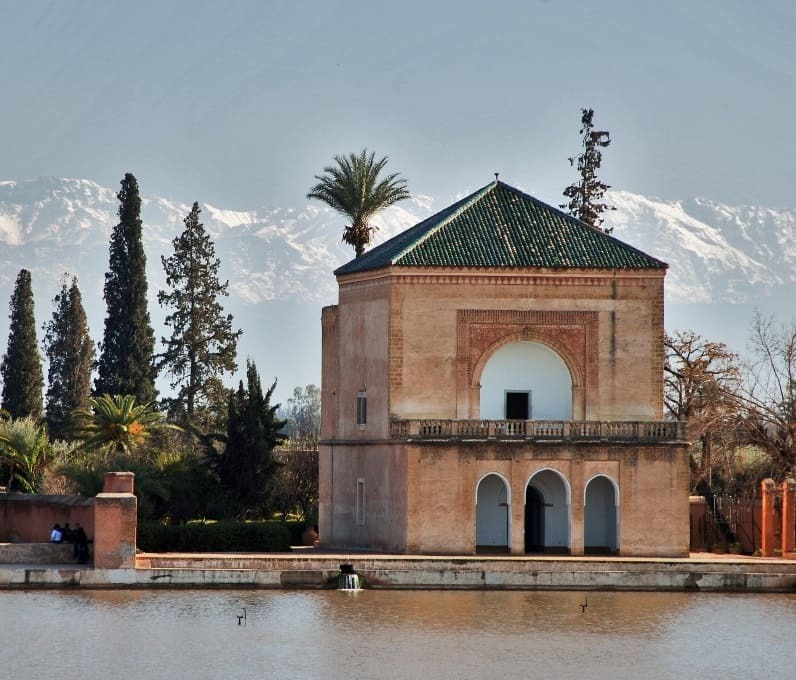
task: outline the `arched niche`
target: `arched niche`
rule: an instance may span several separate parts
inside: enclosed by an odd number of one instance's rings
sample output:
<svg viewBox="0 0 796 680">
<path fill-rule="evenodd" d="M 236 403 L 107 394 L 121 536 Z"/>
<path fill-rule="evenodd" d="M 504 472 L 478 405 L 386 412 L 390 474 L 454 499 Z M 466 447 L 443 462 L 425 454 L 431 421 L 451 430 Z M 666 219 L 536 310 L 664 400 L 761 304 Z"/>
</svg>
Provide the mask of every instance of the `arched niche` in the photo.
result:
<svg viewBox="0 0 796 680">
<path fill-rule="evenodd" d="M 617 554 L 619 547 L 619 490 L 614 480 L 605 475 L 596 475 L 587 482 L 584 492 L 584 551 L 588 554 Z"/>
<path fill-rule="evenodd" d="M 476 486 L 476 552 L 508 552 L 510 548 L 510 488 L 506 479 L 497 473 L 489 473 L 480 479 Z"/>
<path fill-rule="evenodd" d="M 570 369 L 560 354 L 548 345 L 540 342 L 518 339 L 498 346 L 484 362 L 480 375 L 480 415 L 481 419 L 568 420 L 573 419 L 573 381 Z"/>
</svg>

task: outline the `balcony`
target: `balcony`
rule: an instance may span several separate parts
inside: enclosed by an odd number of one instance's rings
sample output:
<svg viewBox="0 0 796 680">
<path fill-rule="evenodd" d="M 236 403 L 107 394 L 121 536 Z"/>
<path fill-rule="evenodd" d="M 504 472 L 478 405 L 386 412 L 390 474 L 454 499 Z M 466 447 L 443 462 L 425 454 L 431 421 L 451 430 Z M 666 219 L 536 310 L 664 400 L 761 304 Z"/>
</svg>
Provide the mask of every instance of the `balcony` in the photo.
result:
<svg viewBox="0 0 796 680">
<path fill-rule="evenodd" d="M 553 421 L 413 419 L 409 420 L 392 420 L 390 433 L 392 438 L 420 441 L 455 440 L 482 440 L 529 441 L 534 442 L 553 441 L 633 442 L 638 443 L 687 442 L 685 423 L 670 421 Z"/>
</svg>

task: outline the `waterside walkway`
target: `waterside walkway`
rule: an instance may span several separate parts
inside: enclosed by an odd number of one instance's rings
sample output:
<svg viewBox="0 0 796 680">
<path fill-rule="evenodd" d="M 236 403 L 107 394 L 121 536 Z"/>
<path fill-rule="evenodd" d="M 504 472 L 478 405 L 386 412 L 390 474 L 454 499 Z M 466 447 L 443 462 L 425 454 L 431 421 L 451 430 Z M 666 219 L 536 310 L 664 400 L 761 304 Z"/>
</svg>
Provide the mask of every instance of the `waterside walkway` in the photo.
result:
<svg viewBox="0 0 796 680">
<path fill-rule="evenodd" d="M 137 554 L 135 569 L 95 569 L 89 565 L 63 564 L 0 563 L 0 589 L 21 588 L 233 588 L 335 588 L 341 564 L 349 563 L 364 580 L 365 588 L 402 589 L 634 590 L 675 591 L 796 592 L 796 559 L 776 559 L 696 553 L 687 558 L 586 557 L 485 555 L 467 556 L 398 555 L 324 552 L 317 549 L 298 549 L 292 553 L 194 554 Z"/>
</svg>

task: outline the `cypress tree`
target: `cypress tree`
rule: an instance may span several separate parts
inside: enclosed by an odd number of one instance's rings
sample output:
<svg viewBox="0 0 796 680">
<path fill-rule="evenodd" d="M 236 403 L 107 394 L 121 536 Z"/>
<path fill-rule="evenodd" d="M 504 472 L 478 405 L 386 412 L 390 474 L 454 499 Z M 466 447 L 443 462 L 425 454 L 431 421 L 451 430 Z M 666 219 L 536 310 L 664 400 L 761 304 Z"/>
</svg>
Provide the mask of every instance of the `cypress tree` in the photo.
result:
<svg viewBox="0 0 796 680">
<path fill-rule="evenodd" d="M 230 393 L 228 425 L 226 446 L 215 467 L 221 481 L 232 492 L 241 517 L 263 513 L 267 483 L 276 466 L 272 454 L 273 449 L 285 439 L 280 433 L 286 422 L 276 416 L 279 405 L 271 405 L 270 400 L 277 384 L 275 380 L 267 392 L 263 394 L 259 375 L 253 362 L 247 360 L 247 388 L 241 381 L 236 392 Z"/>
<path fill-rule="evenodd" d="M 43 375 L 40 355 L 37 343 L 31 275 L 28 270 L 22 269 L 18 275 L 10 304 L 10 324 L 7 351 L 0 365 L 0 373 L 3 381 L 2 406 L 14 419 L 29 416 L 38 420 L 42 418 L 43 404 L 42 394 L 43 386 Z"/>
<path fill-rule="evenodd" d="M 560 208 L 567 210 L 569 214 L 597 230 L 610 234 L 614 230 L 611 228 L 600 229 L 604 220 L 602 216 L 605 211 L 615 210 L 615 207 L 603 202 L 604 194 L 610 187 L 595 176 L 601 165 L 602 155 L 600 150 L 610 145 L 610 135 L 608 131 L 593 131 L 593 109 L 582 109 L 581 130 L 583 152 L 577 156 L 568 158 L 572 167 L 576 165 L 580 176 L 580 181 L 569 185 L 562 194 L 570 199 L 568 203 L 560 205 Z"/>
<path fill-rule="evenodd" d="M 71 422 L 72 410 L 87 407 L 91 392 L 91 376 L 95 355 L 95 346 L 90 336 L 85 312 L 77 281 L 74 277 L 70 287 L 64 282 L 60 291 L 53 300 L 54 309 L 51 320 L 44 326 L 44 348 L 49 361 L 46 415 L 49 433 L 54 437 L 65 437 Z"/>
<path fill-rule="evenodd" d="M 129 394 L 135 396 L 137 404 L 146 404 L 156 397 L 154 382 L 156 372 L 153 361 L 154 335 L 147 306 L 146 260 L 142 240 L 141 202 L 136 178 L 128 172 L 121 182 L 121 189 L 117 195 L 120 205 L 118 210 L 119 222 L 112 231 L 109 252 L 109 270 L 105 276 L 104 294 L 107 310 L 95 389 L 96 394 Z"/>
<path fill-rule="evenodd" d="M 225 315 L 217 298 L 227 295 L 228 282 L 220 283 L 218 276 L 220 261 L 215 255 L 214 245 L 199 219 L 200 209 L 197 202 L 183 221 L 186 229 L 172 242 L 174 252 L 169 258 L 161 257 L 170 291 L 159 291 L 158 296 L 159 305 L 173 310 L 166 316 L 165 323 L 173 329 L 170 339 L 161 338 L 165 349 L 157 364 L 159 369 L 165 369 L 173 378 L 170 388 L 178 390 L 171 401 L 172 410 L 179 413 L 187 426 L 194 425 L 194 413 L 197 405 L 204 405 L 212 395 L 214 380 L 221 374 L 237 370 L 236 359 L 237 341 L 242 331 L 232 331 L 232 315 Z"/>
</svg>

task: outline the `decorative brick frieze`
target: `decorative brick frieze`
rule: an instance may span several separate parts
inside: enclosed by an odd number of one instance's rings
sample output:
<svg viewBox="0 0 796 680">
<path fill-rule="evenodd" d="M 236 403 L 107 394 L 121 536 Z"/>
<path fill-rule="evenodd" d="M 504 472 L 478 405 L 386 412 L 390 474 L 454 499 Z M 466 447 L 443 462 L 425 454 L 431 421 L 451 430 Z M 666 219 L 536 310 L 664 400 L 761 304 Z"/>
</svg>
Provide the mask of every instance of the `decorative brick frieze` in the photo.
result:
<svg viewBox="0 0 796 680">
<path fill-rule="evenodd" d="M 582 416 L 586 411 L 588 399 L 593 397 L 599 383 L 598 313 L 593 311 L 505 310 L 465 310 L 457 312 L 457 393 L 466 397 L 471 394 L 470 388 L 477 387 L 482 372 L 488 360 L 500 347 L 518 340 L 536 341 L 549 346 L 560 356 L 569 369 L 575 394 L 582 401 L 573 405 L 577 413 Z"/>
</svg>

